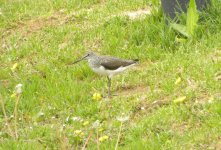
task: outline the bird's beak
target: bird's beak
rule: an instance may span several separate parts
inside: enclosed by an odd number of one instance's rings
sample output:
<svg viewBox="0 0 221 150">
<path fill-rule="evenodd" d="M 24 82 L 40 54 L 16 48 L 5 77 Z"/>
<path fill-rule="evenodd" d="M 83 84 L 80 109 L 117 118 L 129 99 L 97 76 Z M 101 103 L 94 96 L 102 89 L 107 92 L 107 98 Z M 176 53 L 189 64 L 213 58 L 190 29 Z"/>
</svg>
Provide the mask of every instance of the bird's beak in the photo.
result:
<svg viewBox="0 0 221 150">
<path fill-rule="evenodd" d="M 85 56 L 80 59 L 79 59 L 72 63 L 73 64 L 75 64 L 85 59 L 88 55 Z"/>
</svg>

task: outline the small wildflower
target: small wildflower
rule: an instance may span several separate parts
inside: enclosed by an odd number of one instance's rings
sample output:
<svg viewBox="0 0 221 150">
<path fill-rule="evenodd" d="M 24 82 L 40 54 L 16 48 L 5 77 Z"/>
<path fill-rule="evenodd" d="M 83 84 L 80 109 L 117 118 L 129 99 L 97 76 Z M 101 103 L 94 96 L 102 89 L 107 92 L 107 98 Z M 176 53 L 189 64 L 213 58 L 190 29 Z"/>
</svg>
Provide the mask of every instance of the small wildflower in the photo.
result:
<svg viewBox="0 0 221 150">
<path fill-rule="evenodd" d="M 44 116 L 44 113 L 43 112 L 39 112 L 38 115 L 40 117 Z"/>
<path fill-rule="evenodd" d="M 69 122 L 70 117 L 69 116 L 66 118 L 66 122 Z"/>
<path fill-rule="evenodd" d="M 80 130 L 75 130 L 74 133 L 75 135 L 79 135 L 83 132 Z"/>
<path fill-rule="evenodd" d="M 87 126 L 89 123 L 89 121 L 85 121 L 83 124 L 83 126 Z"/>
<path fill-rule="evenodd" d="M 117 116 L 116 119 L 121 122 L 125 122 L 125 121 L 129 120 L 129 116 Z"/>
<path fill-rule="evenodd" d="M 181 78 L 180 77 L 176 79 L 175 84 L 176 85 L 177 85 L 181 82 Z"/>
<path fill-rule="evenodd" d="M 14 93 L 9 97 L 13 98 L 16 97 L 16 94 Z"/>
<path fill-rule="evenodd" d="M 100 132 L 104 131 L 104 128 L 99 128 L 98 132 L 99 131 Z"/>
<path fill-rule="evenodd" d="M 92 124 L 92 128 L 98 128 L 100 126 L 100 122 L 101 121 L 97 120 Z"/>
<path fill-rule="evenodd" d="M 94 93 L 92 99 L 98 101 L 100 101 L 102 98 L 101 94 L 99 93 Z"/>
<path fill-rule="evenodd" d="M 17 84 L 15 88 L 15 93 L 17 94 L 21 94 L 22 92 L 22 86 L 24 85 L 20 84 Z"/>
<path fill-rule="evenodd" d="M 186 100 L 186 96 L 183 96 L 178 98 L 172 101 L 175 103 L 181 103 L 185 101 Z"/>
<path fill-rule="evenodd" d="M 106 140 L 110 138 L 106 135 L 101 137 L 99 139 L 100 142 L 102 142 Z"/>
<path fill-rule="evenodd" d="M 72 121 L 81 121 L 83 120 L 79 117 L 72 117 L 72 119 L 71 117 Z"/>
<path fill-rule="evenodd" d="M 81 137 L 85 136 L 84 135 L 84 132 L 82 132 L 78 135 Z"/>
<path fill-rule="evenodd" d="M 18 63 L 16 63 L 12 66 L 11 71 L 16 71 L 14 70 L 18 67 Z"/>
</svg>

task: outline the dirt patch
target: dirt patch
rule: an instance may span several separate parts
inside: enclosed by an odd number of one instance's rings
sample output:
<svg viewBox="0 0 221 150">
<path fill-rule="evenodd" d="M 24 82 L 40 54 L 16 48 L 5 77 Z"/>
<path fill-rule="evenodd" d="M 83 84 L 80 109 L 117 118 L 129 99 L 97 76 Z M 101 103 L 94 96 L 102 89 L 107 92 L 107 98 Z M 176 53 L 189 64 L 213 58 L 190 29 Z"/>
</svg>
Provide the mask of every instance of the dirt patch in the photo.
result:
<svg viewBox="0 0 221 150">
<path fill-rule="evenodd" d="M 135 118 L 137 116 L 139 116 L 143 114 L 150 113 L 157 109 L 170 104 L 172 102 L 167 98 L 165 98 L 165 99 L 153 101 L 154 102 L 149 102 L 145 100 L 142 100 L 133 110 L 132 117 Z M 144 99 L 146 99 L 145 96 Z"/>
<path fill-rule="evenodd" d="M 128 16 L 129 18 L 129 19 L 133 20 L 141 18 L 140 19 L 146 18 L 145 17 L 146 15 L 150 15 L 151 13 L 151 7 L 148 7 L 146 8 L 133 11 L 128 11 L 121 13 L 112 15 L 106 18 L 106 22 L 107 21 L 115 17 Z"/>
<path fill-rule="evenodd" d="M 5 88 L 9 88 L 11 84 L 10 85 L 10 81 L 5 79 L 6 80 L 0 80 L 0 85 L 1 85 Z"/>
<path fill-rule="evenodd" d="M 183 134 L 189 127 L 188 122 L 184 122 L 180 123 L 173 123 L 171 129 L 172 129 L 177 133 L 178 131 L 179 134 Z"/>
<path fill-rule="evenodd" d="M 215 99 L 219 99 L 220 93 L 212 94 L 212 95 L 204 91 L 203 91 L 199 93 L 198 93 L 194 99 L 194 101 L 195 99 L 194 104 L 199 105 L 204 105 L 209 103 L 213 103 Z"/>
<path fill-rule="evenodd" d="M 44 27 L 57 26 L 61 25 L 65 23 L 69 22 L 72 16 L 67 16 L 64 11 L 60 10 L 61 11 L 55 12 L 49 17 L 45 18 L 40 18 L 29 20 L 25 22 L 17 22 L 15 26 L 12 27 L 5 30 L 1 36 L 0 46 L 1 44 L 2 46 L 2 50 L 0 47 L 0 55 L 2 52 L 2 54 L 6 51 L 10 50 L 12 47 L 17 48 L 24 42 L 22 41 L 26 41 L 27 37 L 34 33 L 39 31 L 43 29 Z M 7 38 L 16 33 L 20 33 L 20 37 L 17 41 L 13 46 L 9 44 L 8 45 Z"/>
<path fill-rule="evenodd" d="M 117 88 L 116 91 L 118 91 L 118 94 L 121 96 L 126 95 L 124 96 L 128 96 L 140 94 L 144 94 L 149 92 L 149 87 L 146 85 L 132 86 L 133 85 L 129 86 L 125 86 L 121 87 L 123 86 Z"/>
<path fill-rule="evenodd" d="M 215 75 L 215 80 L 220 81 L 221 81 L 221 70 L 219 73 L 218 71 Z"/>
<path fill-rule="evenodd" d="M 132 20 L 134 20 L 140 18 L 144 18 L 146 14 L 147 15 L 150 15 L 151 14 L 151 10 L 148 6 L 148 8 L 135 11 L 128 11 L 122 14 L 123 15 L 127 16 Z"/>
<path fill-rule="evenodd" d="M 219 63 L 221 60 L 221 49 L 216 50 L 213 54 L 212 52 L 212 55 L 210 56 L 213 62 L 215 63 Z"/>
<path fill-rule="evenodd" d="M 142 110 L 151 111 L 156 108 L 159 107 L 166 105 L 167 105 L 171 102 L 168 100 L 157 100 L 155 101 L 154 101 L 150 103 L 144 102 L 139 104 L 136 109 L 138 110 Z"/>
<path fill-rule="evenodd" d="M 56 25 L 62 24 L 66 19 L 65 14 L 63 11 L 60 11 L 56 12 L 51 16 L 47 18 L 39 18 L 27 21 L 28 22 L 18 22 L 15 27 L 9 28 L 11 29 L 6 29 L 3 33 L 2 38 L 6 37 L 14 33 L 18 32 L 23 36 L 21 37 L 25 37 L 31 34 L 40 30 L 44 27 Z"/>
<path fill-rule="evenodd" d="M 5 37 L 6 37 L 16 32 L 20 32 L 22 35 L 23 36 L 27 36 L 34 32 L 41 30 L 44 27 L 59 25 L 61 25 L 71 21 L 76 21 L 76 16 L 82 13 L 90 13 L 97 8 L 102 7 L 100 6 L 104 5 L 104 2 L 100 1 L 102 2 L 94 5 L 93 5 L 89 8 L 82 9 L 78 11 L 75 11 L 68 13 L 66 9 L 61 9 L 52 13 L 52 15 L 48 17 L 43 17 L 35 19 L 28 20 L 24 22 L 17 22 L 13 27 L 9 28 L 4 31 L 3 32 L 2 38 Z"/>
</svg>

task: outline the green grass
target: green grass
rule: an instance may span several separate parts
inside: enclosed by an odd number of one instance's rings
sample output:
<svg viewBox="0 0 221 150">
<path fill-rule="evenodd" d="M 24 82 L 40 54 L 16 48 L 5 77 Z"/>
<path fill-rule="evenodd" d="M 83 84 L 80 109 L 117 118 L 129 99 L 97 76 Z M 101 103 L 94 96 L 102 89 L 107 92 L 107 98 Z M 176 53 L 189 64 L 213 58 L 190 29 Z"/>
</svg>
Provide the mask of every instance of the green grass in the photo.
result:
<svg viewBox="0 0 221 150">
<path fill-rule="evenodd" d="M 112 0 L 108 1 L 89 0 L 81 1 L 35 1 L 24 0 L 20 1 L 12 1 L 0 0 L 0 7 L 0 35 L 0 88 L 1 100 L 4 104 L 8 120 L 6 120 L 1 107 L 0 116 L 0 149 L 81 149 L 92 131 L 91 137 L 86 148 L 91 149 L 114 149 L 121 123 L 115 118 L 123 113 L 130 116 L 129 120 L 124 122 L 118 149 L 220 149 L 221 115 L 221 85 L 220 80 L 216 80 L 216 74 L 221 71 L 221 14 L 221 5 L 219 1 L 214 1 L 212 7 L 206 12 L 201 13 L 196 35 L 193 39 L 188 39 L 184 42 L 176 42 L 180 35 L 166 24 L 158 1 L 131 0 L 116 1 Z M 126 73 L 113 78 L 112 91 L 118 95 L 109 100 L 104 98 L 100 101 L 93 100 L 91 96 L 95 93 L 107 94 L 106 78 L 98 76 L 91 71 L 86 62 L 70 66 L 67 64 L 77 59 L 86 53 L 89 48 L 100 54 L 111 55 L 129 59 L 140 58 L 140 64 Z M 10 135 L 6 125 L 6 121 L 10 124 L 14 134 L 15 119 L 13 115 L 16 98 L 11 97 L 15 86 L 20 83 L 24 85 L 18 107 L 18 119 L 17 123 L 18 133 L 18 139 Z M 152 8 L 154 12 L 142 19 L 131 20 L 128 16 L 120 15 L 125 12 L 138 10 Z M 180 96 L 187 96 L 185 102 L 176 104 L 172 101 Z M 98 137 L 108 135 L 108 139 L 97 144 L 97 130 L 104 129 L 98 132 Z M 100 120 L 100 127 L 96 129 L 91 128 L 96 120 Z M 175 86 L 175 80 L 180 77 L 182 82 Z M 18 67 L 12 72 L 11 67 L 18 62 Z M 76 130 L 81 130 L 85 135 L 76 135 Z M 80 121 L 73 120 L 72 117 L 81 117 Z M 89 121 L 89 125 L 83 126 L 85 121 Z M 167 104 L 160 104 L 161 100 Z"/>
</svg>

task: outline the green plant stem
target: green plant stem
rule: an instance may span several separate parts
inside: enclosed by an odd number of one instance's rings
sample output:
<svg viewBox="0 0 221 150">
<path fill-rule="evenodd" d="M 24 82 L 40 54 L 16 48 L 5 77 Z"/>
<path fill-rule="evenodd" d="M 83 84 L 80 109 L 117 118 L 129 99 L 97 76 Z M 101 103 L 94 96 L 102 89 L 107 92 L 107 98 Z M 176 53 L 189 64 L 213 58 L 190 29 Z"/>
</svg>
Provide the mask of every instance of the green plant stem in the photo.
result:
<svg viewBox="0 0 221 150">
<path fill-rule="evenodd" d="M 7 115 L 5 109 L 3 99 L 1 95 L 0 96 L 1 106 L 4 116 L 7 126 L 10 136 L 13 136 L 13 133 L 11 129 L 10 124 L 9 124 Z"/>
<path fill-rule="evenodd" d="M 82 146 L 82 150 L 85 150 L 90 139 L 93 132 L 93 130 L 91 130 L 87 139 L 83 147 Z"/>
<path fill-rule="evenodd" d="M 18 138 L 18 134 L 17 125 L 17 119 L 18 113 L 17 113 L 19 101 L 20 99 L 20 95 L 16 95 L 16 102 L 14 110 L 14 122 L 15 134 L 16 140 Z"/>
<path fill-rule="evenodd" d="M 98 128 L 97 129 L 97 149 L 99 150 L 99 139 Z"/>
<path fill-rule="evenodd" d="M 115 146 L 115 150 L 117 150 L 119 141 L 120 139 L 121 132 L 122 130 L 123 122 L 121 122 L 120 131 L 119 132 L 117 141 Z"/>
</svg>

